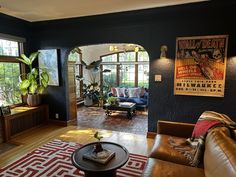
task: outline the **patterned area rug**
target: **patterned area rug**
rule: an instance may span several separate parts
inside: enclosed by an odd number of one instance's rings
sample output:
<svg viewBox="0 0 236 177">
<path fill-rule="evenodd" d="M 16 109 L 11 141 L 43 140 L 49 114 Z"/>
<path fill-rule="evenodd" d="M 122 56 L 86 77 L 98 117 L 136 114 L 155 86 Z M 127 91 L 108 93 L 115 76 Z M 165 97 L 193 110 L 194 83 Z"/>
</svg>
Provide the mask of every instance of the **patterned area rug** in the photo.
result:
<svg viewBox="0 0 236 177">
<path fill-rule="evenodd" d="M 66 142 L 59 140 L 54 140 L 40 147 L 35 150 L 24 156 L 18 160 L 0 170 L 0 176 L 3 177 L 44 177 L 48 176 L 59 177 L 84 177 L 84 172 L 78 169 L 72 165 L 71 160 L 71 153 L 82 145 L 76 143 L 70 142 Z M 146 156 L 135 154 L 130 154 L 128 162 L 121 168 L 117 170 L 117 177 L 139 177 L 142 173 L 147 160 Z"/>
</svg>

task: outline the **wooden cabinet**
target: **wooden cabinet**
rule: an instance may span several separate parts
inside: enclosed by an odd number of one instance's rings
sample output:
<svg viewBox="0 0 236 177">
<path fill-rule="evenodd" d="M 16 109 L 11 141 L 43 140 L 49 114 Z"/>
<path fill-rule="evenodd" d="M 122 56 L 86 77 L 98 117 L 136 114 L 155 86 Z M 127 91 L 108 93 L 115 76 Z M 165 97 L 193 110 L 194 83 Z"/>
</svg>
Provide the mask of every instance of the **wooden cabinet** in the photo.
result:
<svg viewBox="0 0 236 177">
<path fill-rule="evenodd" d="M 18 134 L 25 130 L 29 129 L 47 122 L 48 116 L 48 105 L 39 105 L 41 106 L 34 107 L 22 106 L 11 109 L 11 114 L 1 117 L 2 127 L 3 129 L 4 141 L 9 141 L 11 137 Z"/>
</svg>

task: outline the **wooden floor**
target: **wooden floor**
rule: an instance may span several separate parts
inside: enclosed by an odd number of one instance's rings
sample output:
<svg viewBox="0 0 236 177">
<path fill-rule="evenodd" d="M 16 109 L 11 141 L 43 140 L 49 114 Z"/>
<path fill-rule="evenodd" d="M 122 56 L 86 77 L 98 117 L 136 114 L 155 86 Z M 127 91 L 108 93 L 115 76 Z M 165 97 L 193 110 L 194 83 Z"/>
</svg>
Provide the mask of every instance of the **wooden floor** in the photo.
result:
<svg viewBox="0 0 236 177">
<path fill-rule="evenodd" d="M 64 141 L 68 141 L 77 142 L 81 144 L 84 144 L 96 141 L 96 140 L 93 136 L 97 129 L 85 128 L 79 128 L 76 126 L 70 126 L 64 127 L 53 125 L 45 125 L 40 127 L 39 127 L 23 133 L 11 139 L 11 143 L 20 145 L 0 155 L 0 168 L 5 166 L 9 164 L 19 158 L 25 154 L 42 145 L 54 139 L 59 139 Z M 112 131 L 108 130 L 97 130 L 104 136 L 103 141 L 108 141 L 115 142 L 124 146 L 128 149 L 130 153 L 135 153 L 144 155 L 148 155 L 151 149 L 153 143 L 153 139 L 146 138 L 146 135 L 140 135 L 128 133 Z"/>
</svg>

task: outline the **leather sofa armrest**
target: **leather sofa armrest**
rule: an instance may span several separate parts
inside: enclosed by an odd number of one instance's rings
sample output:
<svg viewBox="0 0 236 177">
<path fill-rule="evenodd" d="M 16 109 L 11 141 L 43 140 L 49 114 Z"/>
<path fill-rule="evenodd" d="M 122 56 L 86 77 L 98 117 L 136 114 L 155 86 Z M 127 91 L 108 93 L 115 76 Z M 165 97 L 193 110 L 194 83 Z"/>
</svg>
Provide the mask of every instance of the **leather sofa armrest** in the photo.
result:
<svg viewBox="0 0 236 177">
<path fill-rule="evenodd" d="M 157 133 L 161 134 L 165 134 L 167 135 L 181 137 L 186 138 L 190 138 L 192 134 L 193 129 L 195 124 L 185 123 L 180 122 L 176 122 L 166 121 L 158 120 L 157 127 Z"/>
</svg>

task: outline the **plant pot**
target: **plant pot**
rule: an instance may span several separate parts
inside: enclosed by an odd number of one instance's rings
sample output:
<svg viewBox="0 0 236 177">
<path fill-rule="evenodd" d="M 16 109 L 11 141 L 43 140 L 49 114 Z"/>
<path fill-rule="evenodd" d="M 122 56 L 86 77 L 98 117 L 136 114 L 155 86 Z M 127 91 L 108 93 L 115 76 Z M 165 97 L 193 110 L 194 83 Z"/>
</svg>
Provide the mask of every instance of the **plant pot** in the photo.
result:
<svg viewBox="0 0 236 177">
<path fill-rule="evenodd" d="M 103 151 L 103 150 L 102 146 L 100 142 L 97 142 L 94 146 L 93 153 L 98 153 Z"/>
<path fill-rule="evenodd" d="M 27 104 L 32 107 L 35 106 L 37 106 L 41 104 L 41 98 L 39 94 L 28 94 L 27 99 Z"/>
<path fill-rule="evenodd" d="M 92 98 L 91 98 L 88 96 L 86 96 L 84 100 L 84 104 L 85 106 L 89 106 L 93 105 L 93 101 Z"/>
</svg>

